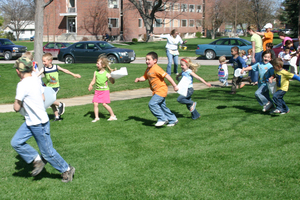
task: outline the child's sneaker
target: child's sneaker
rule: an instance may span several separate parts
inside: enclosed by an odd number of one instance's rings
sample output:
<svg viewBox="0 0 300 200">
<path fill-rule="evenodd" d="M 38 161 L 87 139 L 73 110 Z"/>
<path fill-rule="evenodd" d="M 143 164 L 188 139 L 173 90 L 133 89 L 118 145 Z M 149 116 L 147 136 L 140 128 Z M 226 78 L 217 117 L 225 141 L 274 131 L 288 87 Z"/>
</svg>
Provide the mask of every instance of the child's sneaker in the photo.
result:
<svg viewBox="0 0 300 200">
<path fill-rule="evenodd" d="M 170 123 L 166 126 L 170 127 L 175 126 L 178 122 L 178 121 L 177 119 L 175 123 Z"/>
<path fill-rule="evenodd" d="M 168 121 L 159 121 L 154 125 L 157 127 L 163 126 L 164 125 L 168 123 Z"/>
<path fill-rule="evenodd" d="M 63 115 L 65 111 L 65 104 L 61 102 L 60 101 L 60 105 L 58 107 L 58 113 L 59 115 Z"/>
<path fill-rule="evenodd" d="M 112 117 L 111 117 L 106 121 L 112 121 L 117 120 L 116 116 Z"/>
<path fill-rule="evenodd" d="M 61 121 L 62 119 L 59 115 L 58 119 L 56 116 L 53 121 Z"/>
<path fill-rule="evenodd" d="M 281 112 L 281 114 L 286 114 L 290 112 L 290 108 L 287 112 Z"/>
<path fill-rule="evenodd" d="M 265 112 L 269 110 L 273 107 L 273 104 L 269 102 L 265 105 L 264 104 L 262 111 Z"/>
<path fill-rule="evenodd" d="M 270 114 L 280 114 L 282 112 L 280 110 L 276 109 L 272 111 L 271 110 Z"/>
<path fill-rule="evenodd" d="M 64 183 L 72 181 L 75 173 L 75 168 L 70 165 L 69 166 L 70 170 L 63 173 L 62 174 L 61 176 L 63 177 L 62 182 L 66 182 Z"/>
<path fill-rule="evenodd" d="M 96 118 L 92 121 L 93 123 L 99 121 L 101 119 L 99 118 Z"/>
<path fill-rule="evenodd" d="M 43 159 L 41 160 L 35 161 L 33 162 L 34 166 L 34 168 L 32 172 L 31 173 L 32 176 L 37 176 L 43 169 L 47 162 L 48 161 L 44 161 Z"/>
</svg>

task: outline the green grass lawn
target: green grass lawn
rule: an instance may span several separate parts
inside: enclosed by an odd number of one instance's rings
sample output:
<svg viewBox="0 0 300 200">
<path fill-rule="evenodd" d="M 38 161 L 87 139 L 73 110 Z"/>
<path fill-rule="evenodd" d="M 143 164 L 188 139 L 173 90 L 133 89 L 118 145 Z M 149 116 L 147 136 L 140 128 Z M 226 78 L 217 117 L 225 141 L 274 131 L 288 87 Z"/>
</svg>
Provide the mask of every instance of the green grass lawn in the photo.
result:
<svg viewBox="0 0 300 200">
<path fill-rule="evenodd" d="M 62 121 L 58 122 L 51 121 L 51 133 L 54 146 L 67 162 L 76 168 L 75 178 L 72 183 L 62 183 L 59 172 L 47 164 L 45 168 L 40 175 L 34 178 L 29 175 L 33 167 L 25 163 L 10 146 L 10 140 L 24 120 L 19 113 L 0 113 L 0 120 L 1 138 L 0 143 L 1 169 L 0 182 L 1 188 L 0 193 L 1 199 L 156 199 L 291 199 L 299 199 L 300 193 L 299 183 L 300 149 L 299 114 L 300 110 L 299 97 L 299 83 L 292 80 L 290 89 L 284 98 L 291 111 L 288 115 L 272 116 L 267 113 L 262 113 L 261 109 L 254 96 L 256 86 L 246 86 L 233 96 L 229 94 L 230 88 L 211 88 L 194 92 L 193 99 L 198 102 L 197 109 L 201 115 L 201 119 L 191 120 L 189 112 L 184 105 L 179 104 L 176 100 L 177 94 L 168 95 L 166 99 L 167 105 L 178 117 L 179 123 L 173 127 L 154 128 L 156 119 L 151 113 L 148 108 L 149 97 L 131 100 L 115 101 L 110 104 L 118 118 L 118 121 L 107 122 L 108 112 L 100 106 L 100 121 L 96 123 L 90 123 L 94 117 L 92 104 L 83 106 L 67 107 Z M 33 138 L 27 142 L 37 148 Z M 49 117 L 53 117 L 52 110 L 48 109 Z"/>
<path fill-rule="evenodd" d="M 58 98 L 64 98 L 87 95 L 95 93 L 92 91 L 88 91 L 88 87 L 93 77 L 93 74 L 96 69 L 96 64 L 71 64 L 67 65 L 63 64 L 60 66 L 69 70 L 74 73 L 78 73 L 83 77 L 79 79 L 75 79 L 73 76 L 60 72 L 59 76 L 61 88 L 58 94 Z M 140 77 L 143 75 L 147 67 L 146 64 L 116 64 L 111 66 L 114 68 L 127 67 L 128 72 L 128 76 L 116 80 L 115 84 L 109 84 L 110 90 L 112 92 L 125 90 L 129 90 L 149 87 L 148 81 L 137 83 L 134 82 L 135 78 Z M 4 89 L 0 90 L 0 104 L 7 103 L 13 103 L 15 98 L 16 86 L 19 80 L 18 76 L 13 68 L 13 64 L 0 64 L 1 71 L 0 72 L 0 83 Z M 197 73 L 203 78 L 207 81 L 211 81 L 218 80 L 217 71 L 217 66 L 201 66 Z M 159 65 L 164 69 L 166 69 L 166 64 Z M 172 74 L 174 80 L 176 75 Z M 233 70 L 230 66 L 228 70 Z M 179 66 L 179 71 L 181 71 Z"/>
</svg>

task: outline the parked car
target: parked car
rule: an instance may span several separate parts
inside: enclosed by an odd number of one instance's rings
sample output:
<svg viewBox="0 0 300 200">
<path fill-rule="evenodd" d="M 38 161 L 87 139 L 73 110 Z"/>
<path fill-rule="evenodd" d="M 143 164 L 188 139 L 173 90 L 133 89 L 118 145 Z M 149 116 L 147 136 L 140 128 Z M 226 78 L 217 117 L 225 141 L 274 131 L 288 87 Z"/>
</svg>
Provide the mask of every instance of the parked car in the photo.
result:
<svg viewBox="0 0 300 200">
<path fill-rule="evenodd" d="M 111 63 L 129 63 L 135 60 L 136 56 L 134 51 L 130 49 L 118 48 L 107 42 L 103 41 L 82 41 L 73 44 L 69 47 L 60 49 L 58 56 L 58 60 L 67 63 L 65 64 L 73 63 L 77 63 L 81 62 L 88 63 L 96 63 L 97 59 L 100 54 L 103 54 L 107 56 Z"/>
<path fill-rule="evenodd" d="M 32 36 L 31 38 L 30 36 L 30 41 L 34 41 L 35 37 L 36 36 Z"/>
<path fill-rule="evenodd" d="M 196 55 L 201 55 L 206 57 L 206 59 L 214 59 L 217 55 L 218 57 L 224 55 L 227 57 L 231 56 L 231 49 L 234 45 L 235 46 L 239 47 L 240 50 L 244 50 L 247 52 L 248 49 L 252 48 L 251 42 L 247 40 L 239 38 L 221 38 L 209 44 L 205 44 L 197 45 Z"/>
<path fill-rule="evenodd" d="M 283 50 L 282 43 L 282 42 L 278 44 L 273 47 L 273 51 L 275 52 L 276 57 L 278 57 L 278 54 Z M 299 41 L 298 38 L 292 38 L 293 40 L 294 48 L 296 48 L 296 51 L 299 45 Z M 300 57 L 300 56 L 299 54 L 297 61 L 297 65 L 299 65 Z"/>
<path fill-rule="evenodd" d="M 50 42 L 46 44 L 43 48 L 43 52 L 46 53 L 51 53 L 53 57 L 57 57 L 58 54 L 61 48 L 65 48 L 71 45 L 70 43 L 54 42 Z"/>
<path fill-rule="evenodd" d="M 4 57 L 5 60 L 10 60 L 14 57 L 17 58 L 23 56 L 21 55 L 27 51 L 27 47 L 19 45 L 14 44 L 11 40 L 7 39 L 0 39 L 0 56 Z"/>
</svg>

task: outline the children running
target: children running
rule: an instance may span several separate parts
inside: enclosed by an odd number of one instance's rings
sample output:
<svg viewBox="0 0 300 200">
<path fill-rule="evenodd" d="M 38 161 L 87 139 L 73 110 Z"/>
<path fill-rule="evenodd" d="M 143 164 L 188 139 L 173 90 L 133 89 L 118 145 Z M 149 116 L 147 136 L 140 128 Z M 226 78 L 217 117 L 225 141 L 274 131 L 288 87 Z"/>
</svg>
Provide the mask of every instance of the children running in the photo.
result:
<svg viewBox="0 0 300 200">
<path fill-rule="evenodd" d="M 218 74 L 219 80 L 223 85 L 224 86 L 228 86 L 228 81 L 227 83 L 228 75 L 228 68 L 226 62 L 226 58 L 225 56 L 221 56 L 220 58 L 219 56 L 219 62 L 220 64 L 218 68 Z"/>
<path fill-rule="evenodd" d="M 16 62 L 14 66 L 18 75 L 21 79 L 17 86 L 17 90 L 14 105 L 14 109 L 17 113 L 24 109 L 25 111 L 24 118 L 25 116 L 25 121 L 16 132 L 11 141 L 11 145 L 19 155 L 23 158 L 26 163 L 33 163 L 34 168 L 31 174 L 33 176 L 37 176 L 43 169 L 47 162 L 48 162 L 63 175 L 62 182 L 68 182 L 72 181 L 75 172 L 75 168 L 69 165 L 57 152 L 53 147 L 53 146 L 50 134 L 50 125 L 48 116 L 44 106 L 44 89 L 37 78 L 32 75 L 32 61 L 25 57 L 21 57 Z M 41 157 L 39 154 L 33 147 L 25 142 L 33 136 L 34 137 L 41 153 Z"/>
<path fill-rule="evenodd" d="M 290 110 L 283 99 L 283 97 L 286 93 L 288 91 L 289 85 L 289 80 L 292 79 L 300 81 L 300 77 L 287 71 L 283 69 L 283 61 L 279 58 L 277 58 L 271 62 L 274 68 L 274 72 L 273 76 L 269 78 L 269 82 L 272 83 L 274 77 L 275 78 L 276 78 L 277 87 L 277 91 L 274 93 L 273 98 L 274 104 L 276 105 L 276 109 L 270 112 L 270 114 L 285 114 L 290 112 Z"/>
<path fill-rule="evenodd" d="M 254 71 L 258 71 L 259 73 L 258 89 L 255 93 L 255 96 L 260 105 L 263 106 L 262 112 L 266 112 L 267 111 L 273 107 L 273 103 L 271 99 L 269 94 L 269 90 L 267 84 L 268 80 L 272 75 L 274 72 L 272 65 L 269 63 L 271 60 L 271 51 L 269 50 L 265 50 L 262 55 L 263 59 L 263 62 L 259 62 L 251 66 L 245 67 L 247 68 L 242 69 L 241 74 L 245 71 L 253 70 Z"/>
<path fill-rule="evenodd" d="M 188 88 L 187 96 L 180 95 L 177 99 L 178 102 L 182 104 L 186 104 L 187 108 L 191 113 L 192 117 L 194 120 L 199 118 L 201 116 L 200 115 L 196 109 L 196 106 L 197 102 L 193 102 L 191 99 L 191 97 L 194 91 L 193 86 L 193 78 L 195 78 L 207 85 L 209 87 L 211 87 L 211 84 L 206 82 L 206 81 L 196 74 L 197 68 L 198 68 L 198 64 L 192 63 L 191 59 L 187 58 L 182 58 L 180 62 L 181 68 L 182 68 L 182 72 L 178 75 L 176 77 L 177 81 L 180 76 L 184 77 L 184 76 L 188 78 L 191 82 Z"/>
<path fill-rule="evenodd" d="M 42 58 L 43 63 L 44 67 L 40 69 L 40 71 L 38 75 L 39 77 L 43 72 L 45 75 L 45 77 L 47 81 L 46 86 L 48 87 L 52 87 L 52 88 L 56 93 L 57 94 L 60 88 L 59 78 L 59 74 L 58 72 L 59 70 L 65 72 L 63 73 L 69 74 L 76 78 L 81 78 L 80 74 L 75 74 L 66 69 L 63 68 L 57 65 L 52 64 L 53 58 L 52 54 L 50 53 L 45 53 Z M 65 104 L 61 102 L 55 101 L 51 106 L 54 113 L 55 117 L 54 121 L 60 121 L 61 119 L 60 115 L 64 114 L 65 108 Z"/>
<path fill-rule="evenodd" d="M 167 124 L 167 126 L 172 126 L 177 125 L 178 121 L 175 115 L 171 112 L 169 108 L 166 107 L 165 97 L 167 96 L 168 88 L 164 80 L 165 77 L 172 85 L 175 91 L 179 90 L 177 86 L 171 76 L 166 73 L 162 68 L 157 65 L 158 57 L 157 53 L 153 52 L 149 52 L 146 56 L 146 62 L 147 68 L 143 76 L 135 79 L 135 82 L 142 82 L 148 79 L 150 87 L 152 91 L 153 95 L 149 103 L 149 108 L 152 113 L 158 120 L 154 126 L 159 127 Z"/>
<path fill-rule="evenodd" d="M 98 104 L 101 103 L 105 109 L 109 112 L 110 116 L 111 117 L 107 120 L 109 121 L 113 121 L 118 119 L 117 118 L 114 114 L 112 108 L 107 104 L 110 103 L 110 93 L 108 85 L 108 80 L 113 84 L 116 82 L 106 70 L 107 68 L 110 72 L 114 71 L 109 66 L 109 61 L 105 55 L 100 55 L 98 58 L 96 66 L 97 66 L 98 71 L 95 71 L 94 74 L 93 78 L 90 84 L 89 85 L 88 89 L 90 92 L 93 88 L 93 86 L 96 82 L 96 88 L 93 100 L 94 105 L 94 109 L 95 119 L 91 122 L 96 122 L 100 120 L 99 115 L 99 113 Z"/>
</svg>

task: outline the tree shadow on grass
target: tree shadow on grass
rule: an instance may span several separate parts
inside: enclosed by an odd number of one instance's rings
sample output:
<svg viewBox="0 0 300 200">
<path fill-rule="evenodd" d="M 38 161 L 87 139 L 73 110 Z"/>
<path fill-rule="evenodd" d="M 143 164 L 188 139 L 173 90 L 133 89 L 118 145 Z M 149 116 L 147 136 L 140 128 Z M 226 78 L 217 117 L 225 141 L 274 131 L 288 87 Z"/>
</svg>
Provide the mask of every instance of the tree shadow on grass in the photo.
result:
<svg viewBox="0 0 300 200">
<path fill-rule="evenodd" d="M 30 172 L 33 170 L 33 164 L 28 164 L 22 159 L 20 155 L 17 155 L 16 158 L 18 161 L 14 164 L 16 164 L 15 169 L 18 170 L 17 172 L 13 173 L 13 176 L 28 178 L 32 177 Z M 45 167 L 40 174 L 33 179 L 34 181 L 39 180 L 40 180 L 43 178 L 60 179 L 61 177 L 61 175 L 59 174 L 52 174 L 46 171 Z"/>
</svg>

